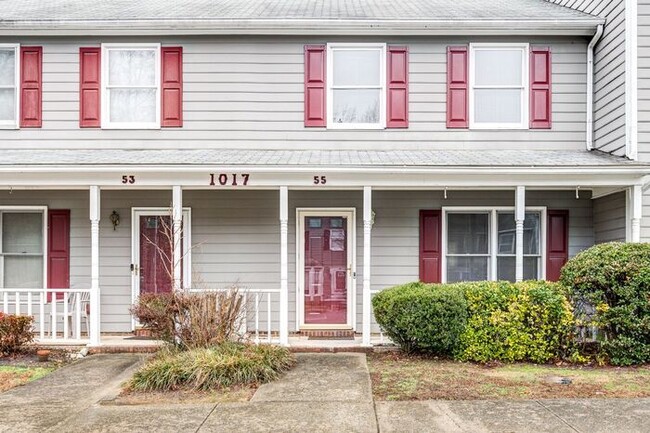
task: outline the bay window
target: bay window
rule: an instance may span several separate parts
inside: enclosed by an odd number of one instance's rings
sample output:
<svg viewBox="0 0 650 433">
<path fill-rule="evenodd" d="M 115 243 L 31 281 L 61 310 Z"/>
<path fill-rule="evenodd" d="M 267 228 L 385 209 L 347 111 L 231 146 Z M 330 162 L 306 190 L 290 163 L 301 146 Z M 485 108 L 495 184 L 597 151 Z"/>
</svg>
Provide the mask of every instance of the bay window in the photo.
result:
<svg viewBox="0 0 650 433">
<path fill-rule="evenodd" d="M 328 128 L 385 128 L 385 52 L 386 48 L 385 44 L 328 44 L 328 67 L 327 76 L 332 78 L 327 80 L 328 86 L 327 108 Z"/>
<path fill-rule="evenodd" d="M 137 129 L 155 129 L 160 127 L 160 44 L 131 45 L 127 44 L 103 44 L 102 49 L 102 128 Z"/>
<path fill-rule="evenodd" d="M 528 44 L 470 44 L 470 128 L 483 129 L 523 129 L 528 127 Z"/>
<path fill-rule="evenodd" d="M 450 208 L 444 210 L 445 217 L 444 230 L 444 252 L 446 282 L 493 280 L 515 281 L 516 249 L 516 242 L 514 213 L 512 209 L 481 208 L 471 209 L 456 209 Z M 524 240 L 523 251 L 524 279 L 540 279 L 544 277 L 542 258 L 544 245 L 543 220 L 543 209 L 530 209 L 526 212 L 524 224 Z"/>
<path fill-rule="evenodd" d="M 0 209 L 0 287 L 7 288 L 44 288 L 45 231 L 44 224 L 44 211 L 27 209 Z"/>
<path fill-rule="evenodd" d="M 0 128 L 16 128 L 18 125 L 19 84 L 18 45 L 0 44 Z"/>
</svg>

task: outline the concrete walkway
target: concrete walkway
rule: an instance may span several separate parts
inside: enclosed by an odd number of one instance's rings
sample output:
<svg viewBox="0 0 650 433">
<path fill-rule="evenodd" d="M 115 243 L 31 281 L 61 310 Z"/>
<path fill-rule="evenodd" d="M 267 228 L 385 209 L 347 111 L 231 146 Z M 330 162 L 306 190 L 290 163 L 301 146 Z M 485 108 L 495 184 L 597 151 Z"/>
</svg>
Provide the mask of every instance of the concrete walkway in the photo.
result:
<svg viewBox="0 0 650 433">
<path fill-rule="evenodd" d="M 57 371 L 43 379 L 0 394 L 0 432 L 236 432 L 535 432 L 650 432 L 650 399 L 600 399 L 578 400 L 373 402 L 368 371 L 364 354 L 298 354 L 298 366 L 280 380 L 260 387 L 250 402 L 244 403 L 150 405 L 133 406 L 101 405 L 99 401 L 116 396 L 121 383 L 129 377 L 143 359 L 140 355 L 95 355 Z"/>
</svg>

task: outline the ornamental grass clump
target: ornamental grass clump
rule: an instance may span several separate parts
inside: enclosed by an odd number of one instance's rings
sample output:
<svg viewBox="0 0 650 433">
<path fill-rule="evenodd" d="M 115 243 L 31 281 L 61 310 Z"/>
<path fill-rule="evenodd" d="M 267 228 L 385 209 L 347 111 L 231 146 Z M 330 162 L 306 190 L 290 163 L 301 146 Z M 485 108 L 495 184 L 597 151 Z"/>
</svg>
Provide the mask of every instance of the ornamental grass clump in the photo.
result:
<svg viewBox="0 0 650 433">
<path fill-rule="evenodd" d="M 284 372 L 291 368 L 295 362 L 293 355 L 286 348 L 272 345 L 256 345 L 230 342 L 211 347 L 186 350 L 164 349 L 137 371 L 126 387 L 134 391 L 171 391 L 182 390 L 205 391 L 221 389 L 236 386 L 254 386 L 275 380 Z"/>
<path fill-rule="evenodd" d="M 579 322 L 582 327 L 595 327 L 598 331 L 598 349 L 600 357 L 615 365 L 630 365 L 650 362 L 650 244 L 625 243 L 614 242 L 596 245 L 580 253 L 568 261 L 561 271 L 561 281 L 568 289 L 572 300 L 576 303 L 587 304 L 588 307 L 577 312 Z"/>
</svg>

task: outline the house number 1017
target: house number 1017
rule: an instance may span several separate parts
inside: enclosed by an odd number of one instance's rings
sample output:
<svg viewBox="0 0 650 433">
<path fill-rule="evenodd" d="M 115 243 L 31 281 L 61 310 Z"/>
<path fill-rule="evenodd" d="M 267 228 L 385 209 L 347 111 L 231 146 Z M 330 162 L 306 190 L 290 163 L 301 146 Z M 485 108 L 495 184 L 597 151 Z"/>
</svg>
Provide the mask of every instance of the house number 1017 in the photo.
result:
<svg viewBox="0 0 650 433">
<path fill-rule="evenodd" d="M 224 174 L 226 173 L 215 174 L 211 173 L 209 186 L 216 186 L 217 184 L 223 186 L 229 185 L 232 186 L 236 186 L 241 185 L 246 186 L 248 183 L 250 175 L 248 174 Z"/>
</svg>

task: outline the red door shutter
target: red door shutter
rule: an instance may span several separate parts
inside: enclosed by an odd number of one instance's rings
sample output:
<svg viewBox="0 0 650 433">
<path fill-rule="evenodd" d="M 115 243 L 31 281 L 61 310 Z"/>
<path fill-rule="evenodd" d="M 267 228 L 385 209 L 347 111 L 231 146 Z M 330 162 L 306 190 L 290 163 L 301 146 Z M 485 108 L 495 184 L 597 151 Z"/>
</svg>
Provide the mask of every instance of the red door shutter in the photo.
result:
<svg viewBox="0 0 650 433">
<path fill-rule="evenodd" d="M 469 128 L 468 103 L 468 50 L 467 46 L 459 46 L 457 47 L 448 47 L 447 56 L 447 128 Z"/>
<path fill-rule="evenodd" d="M 568 241 L 569 219 L 569 214 L 568 210 L 548 210 L 547 217 L 548 221 L 547 226 L 547 253 L 546 276 L 546 280 L 551 281 L 558 281 L 560 277 L 560 271 L 568 259 Z"/>
<path fill-rule="evenodd" d="M 26 128 L 30 127 L 34 127 L 38 128 L 42 126 L 42 47 L 21 47 L 20 52 L 20 127 Z"/>
<path fill-rule="evenodd" d="M 386 124 L 387 128 L 408 128 L 408 48 L 404 46 L 389 46 L 387 54 L 387 107 Z"/>
<path fill-rule="evenodd" d="M 305 71 L 304 110 L 304 125 L 307 127 L 326 127 L 326 45 L 309 45 L 304 47 L 305 53 L 305 61 L 304 67 Z"/>
<path fill-rule="evenodd" d="M 47 276 L 48 288 L 54 289 L 69 288 L 70 284 L 70 210 L 48 210 L 48 237 Z M 63 299 L 63 294 L 58 292 L 57 299 Z M 52 299 L 48 294 L 48 302 Z"/>
<path fill-rule="evenodd" d="M 162 112 L 161 127 L 182 127 L 183 121 L 183 74 L 182 47 L 161 47 L 161 60 L 162 64 L 161 69 L 161 82 Z"/>
<path fill-rule="evenodd" d="M 420 210 L 420 245 L 419 249 L 420 261 L 419 271 L 420 277 L 420 281 L 427 283 L 441 283 L 441 226 L 442 218 L 440 210 Z"/>
<path fill-rule="evenodd" d="M 80 48 L 80 127 L 93 127 L 97 128 L 101 126 L 101 120 L 100 116 L 101 110 L 101 89 L 100 85 L 101 81 L 101 52 L 99 47 Z"/>
<path fill-rule="evenodd" d="M 552 113 L 551 104 L 551 52 L 549 47 L 531 47 L 530 54 L 530 129 L 550 129 Z"/>
</svg>

